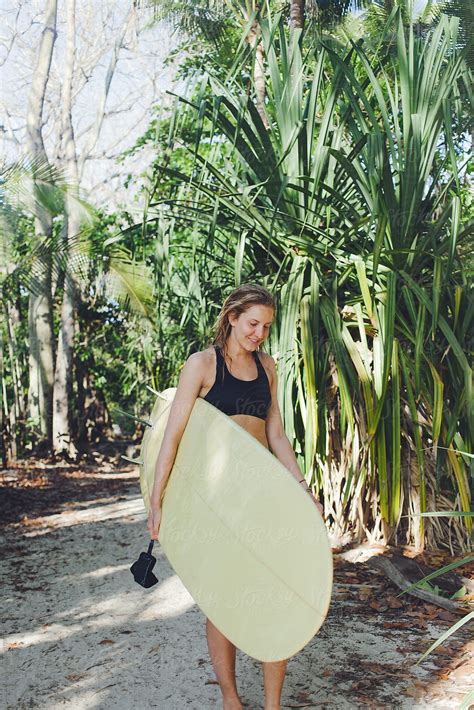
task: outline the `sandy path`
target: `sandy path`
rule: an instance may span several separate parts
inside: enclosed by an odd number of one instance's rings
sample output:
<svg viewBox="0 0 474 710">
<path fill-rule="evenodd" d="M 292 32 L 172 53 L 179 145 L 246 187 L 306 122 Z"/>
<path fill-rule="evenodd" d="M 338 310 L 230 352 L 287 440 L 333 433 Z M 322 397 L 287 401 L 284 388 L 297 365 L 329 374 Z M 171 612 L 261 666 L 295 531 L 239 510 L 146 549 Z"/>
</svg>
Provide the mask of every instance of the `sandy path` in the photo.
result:
<svg viewBox="0 0 474 710">
<path fill-rule="evenodd" d="M 77 503 L 64 503 L 62 512 L 31 517 L 27 525 L 12 523 L 4 529 L 2 544 L 3 614 L 4 639 L 2 644 L 3 708 L 21 710 L 34 707 L 49 710 L 60 708 L 119 710 L 157 708 L 169 710 L 221 708 L 220 695 L 208 656 L 203 615 L 172 570 L 160 549 L 155 546 L 159 584 L 147 591 L 135 584 L 128 568 L 147 542 L 144 512 L 135 473 L 125 472 L 99 476 L 103 481 L 103 494 Z M 469 688 L 468 663 L 472 663 L 473 647 L 467 631 L 457 635 L 442 651 L 415 668 L 414 663 L 431 642 L 451 624 L 424 622 L 408 630 L 385 626 L 401 620 L 413 621 L 413 603 L 405 600 L 403 608 L 367 613 L 369 594 L 381 594 L 381 577 L 367 567 L 366 593 L 360 594 L 360 584 L 350 585 L 350 567 L 361 567 L 335 556 L 335 588 L 329 615 L 321 630 L 308 646 L 289 661 L 281 707 L 360 708 L 437 708 L 444 710 L 457 707 Z M 237 682 L 246 708 L 263 708 L 261 664 L 238 651 Z M 108 481 L 114 479 L 114 491 L 108 496 Z"/>
</svg>

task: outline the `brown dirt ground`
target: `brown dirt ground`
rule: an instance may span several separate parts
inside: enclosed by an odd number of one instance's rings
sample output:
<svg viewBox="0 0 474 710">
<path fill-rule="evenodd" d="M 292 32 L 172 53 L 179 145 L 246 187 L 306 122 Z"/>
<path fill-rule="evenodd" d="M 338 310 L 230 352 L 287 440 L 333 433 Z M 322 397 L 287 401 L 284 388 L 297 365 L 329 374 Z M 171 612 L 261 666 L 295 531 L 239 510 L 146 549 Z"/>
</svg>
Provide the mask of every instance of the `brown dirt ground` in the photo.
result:
<svg viewBox="0 0 474 710">
<path fill-rule="evenodd" d="M 140 495 L 137 469 L 100 457 L 95 465 L 55 465 L 37 461 L 0 472 L 3 609 L 3 707 L 11 709 L 72 707 L 122 710 L 156 708 L 167 710 L 221 708 L 220 696 L 207 651 L 204 616 L 171 568 L 161 549 L 155 546 L 159 584 L 147 591 L 135 584 L 128 568 L 147 543 L 146 518 Z M 472 686 L 474 675 L 472 625 L 466 625 L 417 666 L 421 653 L 460 617 L 407 595 L 398 596 L 399 590 L 379 572 L 365 564 L 372 555 L 387 552 L 378 546 L 362 545 L 334 553 L 334 583 L 331 607 L 321 630 L 303 650 L 289 660 L 281 708 L 386 708 L 391 710 L 409 708 L 457 709 Z M 237 683 L 246 709 L 263 708 L 262 664 L 237 651 Z M 424 563 L 436 569 L 452 560 L 445 552 L 422 555 Z M 414 551 L 397 549 L 410 557 Z M 460 571 L 467 577 L 471 571 L 465 567 Z"/>
</svg>

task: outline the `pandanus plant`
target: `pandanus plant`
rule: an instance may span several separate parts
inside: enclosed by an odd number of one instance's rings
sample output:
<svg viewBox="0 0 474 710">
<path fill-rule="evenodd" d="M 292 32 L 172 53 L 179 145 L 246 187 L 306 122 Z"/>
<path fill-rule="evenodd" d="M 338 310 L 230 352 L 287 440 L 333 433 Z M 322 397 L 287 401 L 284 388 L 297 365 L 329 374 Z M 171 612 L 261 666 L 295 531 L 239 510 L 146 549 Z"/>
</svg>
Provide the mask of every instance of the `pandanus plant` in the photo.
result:
<svg viewBox="0 0 474 710">
<path fill-rule="evenodd" d="M 446 531 L 438 517 L 425 526 L 425 510 L 455 505 L 469 511 L 468 458 L 458 452 L 472 450 L 472 373 L 467 358 L 473 310 L 459 249 L 470 233 L 461 216 L 460 187 L 462 176 L 462 99 L 470 93 L 466 62 L 457 47 L 457 20 L 444 17 L 427 38 L 416 38 L 411 27 L 405 29 L 399 12 L 394 13 L 386 30 L 397 37 L 396 51 L 369 57 L 362 42 L 352 45 L 345 56 L 322 43 L 303 57 L 295 33 L 288 37 L 281 18 L 261 22 L 267 67 L 266 76 L 268 128 L 264 125 L 250 93 L 242 91 L 238 84 L 205 77 L 197 91 L 180 99 L 178 111 L 195 114 L 196 143 L 189 147 L 195 162 L 189 174 L 164 165 L 161 172 L 174 182 L 174 194 L 153 193 L 151 205 L 166 205 L 170 218 L 195 220 L 204 239 L 207 229 L 236 241 L 236 259 L 246 280 L 258 279 L 279 292 L 278 316 L 269 341 L 271 353 L 278 354 L 279 396 L 287 429 L 309 482 L 324 492 L 325 508 L 335 532 L 424 544 L 445 541 Z M 472 522 L 467 515 L 450 521 L 449 543 L 465 547 Z M 451 481 L 455 500 L 445 494 Z M 402 518 L 403 509 L 415 517 Z"/>
</svg>

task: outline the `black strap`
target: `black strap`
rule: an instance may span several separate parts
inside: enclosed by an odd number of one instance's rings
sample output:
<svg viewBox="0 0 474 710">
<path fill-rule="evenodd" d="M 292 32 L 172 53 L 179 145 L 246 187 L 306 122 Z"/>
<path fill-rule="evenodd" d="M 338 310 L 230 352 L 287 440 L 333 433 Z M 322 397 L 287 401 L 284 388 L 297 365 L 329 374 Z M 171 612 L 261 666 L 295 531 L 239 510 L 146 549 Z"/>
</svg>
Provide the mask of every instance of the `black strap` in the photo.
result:
<svg viewBox="0 0 474 710">
<path fill-rule="evenodd" d="M 217 345 L 215 345 L 216 359 L 216 377 L 213 385 L 219 382 L 222 384 L 224 380 L 225 369 L 226 369 L 225 359 L 221 350 Z"/>
<path fill-rule="evenodd" d="M 264 369 L 259 356 L 258 357 L 257 351 L 253 351 L 254 360 L 255 360 L 257 367 L 257 376 L 260 376 L 262 368 L 263 369 Z"/>
<path fill-rule="evenodd" d="M 153 549 L 154 544 L 154 540 L 151 540 L 148 547 L 147 554 L 150 555 Z"/>
</svg>

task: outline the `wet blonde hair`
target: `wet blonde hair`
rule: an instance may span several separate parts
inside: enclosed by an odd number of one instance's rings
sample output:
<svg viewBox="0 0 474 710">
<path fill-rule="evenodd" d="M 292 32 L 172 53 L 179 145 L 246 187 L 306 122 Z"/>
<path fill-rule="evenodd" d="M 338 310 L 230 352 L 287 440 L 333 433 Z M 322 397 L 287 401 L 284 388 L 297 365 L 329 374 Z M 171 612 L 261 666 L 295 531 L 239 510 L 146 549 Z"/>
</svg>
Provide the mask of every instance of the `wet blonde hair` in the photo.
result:
<svg viewBox="0 0 474 710">
<path fill-rule="evenodd" d="M 246 283 L 239 286 L 230 293 L 225 300 L 214 326 L 214 335 L 211 345 L 218 345 L 225 358 L 225 346 L 232 327 L 229 321 L 229 314 L 232 313 L 238 317 L 252 306 L 257 305 L 270 306 L 275 312 L 276 304 L 273 295 L 265 288 L 257 284 Z"/>
</svg>

